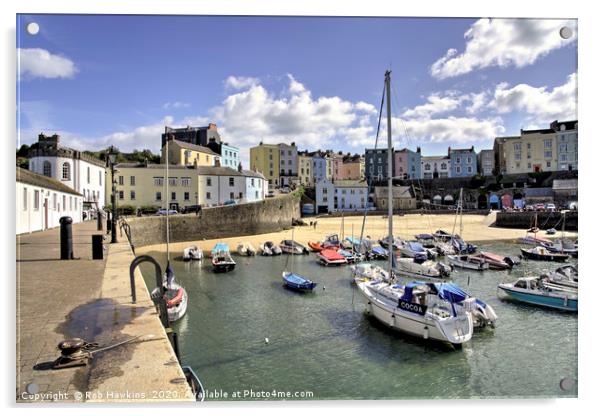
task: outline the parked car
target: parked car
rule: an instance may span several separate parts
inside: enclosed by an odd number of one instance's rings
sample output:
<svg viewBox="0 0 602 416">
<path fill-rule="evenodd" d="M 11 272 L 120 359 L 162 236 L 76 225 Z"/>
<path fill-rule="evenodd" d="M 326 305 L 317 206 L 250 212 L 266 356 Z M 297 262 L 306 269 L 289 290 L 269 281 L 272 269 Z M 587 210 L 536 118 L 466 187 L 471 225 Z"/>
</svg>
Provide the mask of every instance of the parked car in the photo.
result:
<svg viewBox="0 0 602 416">
<path fill-rule="evenodd" d="M 545 211 L 545 205 L 543 203 L 539 203 L 534 205 L 534 209 L 537 211 Z"/>
<path fill-rule="evenodd" d="M 313 215 L 315 211 L 314 205 L 312 204 L 303 204 L 302 209 L 302 214 L 305 215 Z"/>
<path fill-rule="evenodd" d="M 191 206 L 186 206 L 181 209 L 181 213 L 185 214 L 188 213 L 195 213 L 199 210 L 201 209 L 201 205 L 189 205 Z"/>
<path fill-rule="evenodd" d="M 168 210 L 164 209 L 159 209 L 156 213 L 155 215 L 171 215 L 178 214 L 178 211 L 171 209 Z"/>
<path fill-rule="evenodd" d="M 223 204 L 224 205 L 234 205 L 238 203 L 235 200 L 231 199 L 230 200 L 226 200 Z"/>
<path fill-rule="evenodd" d="M 555 211 L 556 209 L 556 208 L 555 204 L 551 203 L 547 203 L 546 205 L 545 203 L 545 210 L 548 211 Z"/>
<path fill-rule="evenodd" d="M 533 205 L 526 205 L 525 208 L 526 211 L 534 211 L 535 209 Z"/>
<path fill-rule="evenodd" d="M 275 195 L 274 191 L 273 190 L 269 190 L 267 194 L 267 197 L 274 197 Z"/>
</svg>

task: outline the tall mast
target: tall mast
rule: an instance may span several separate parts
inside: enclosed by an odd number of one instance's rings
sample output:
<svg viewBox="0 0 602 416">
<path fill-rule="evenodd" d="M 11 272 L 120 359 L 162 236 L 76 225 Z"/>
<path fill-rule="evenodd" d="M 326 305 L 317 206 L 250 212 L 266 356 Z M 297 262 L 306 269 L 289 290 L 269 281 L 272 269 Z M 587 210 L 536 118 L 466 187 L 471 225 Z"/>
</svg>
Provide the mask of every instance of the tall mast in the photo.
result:
<svg viewBox="0 0 602 416">
<path fill-rule="evenodd" d="M 166 200 L 166 238 L 167 254 L 167 258 L 168 264 L 170 259 L 169 246 L 169 197 L 170 199 L 169 192 L 169 167 L 168 169 L 169 163 L 169 137 L 168 135 L 165 146 L 166 162 L 166 196 L 165 194 Z"/>
<path fill-rule="evenodd" d="M 391 119 L 390 77 L 391 71 L 387 70 L 385 74 L 386 97 L 387 113 L 387 129 L 388 163 L 387 171 L 388 177 L 388 236 L 389 246 L 388 266 L 389 276 L 393 277 L 393 258 L 394 254 L 393 243 L 393 170 L 392 138 Z"/>
</svg>

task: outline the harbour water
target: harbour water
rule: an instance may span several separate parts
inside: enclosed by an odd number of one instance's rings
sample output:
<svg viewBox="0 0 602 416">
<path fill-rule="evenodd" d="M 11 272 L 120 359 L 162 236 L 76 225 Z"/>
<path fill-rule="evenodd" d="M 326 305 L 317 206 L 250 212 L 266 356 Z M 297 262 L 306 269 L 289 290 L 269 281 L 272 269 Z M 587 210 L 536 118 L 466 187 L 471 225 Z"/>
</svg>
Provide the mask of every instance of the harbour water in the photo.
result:
<svg viewBox="0 0 602 416">
<path fill-rule="evenodd" d="M 288 392 L 291 400 L 316 399 L 378 399 L 504 397 L 577 397 L 577 385 L 563 391 L 559 382 L 566 377 L 577 381 L 577 315 L 518 303 L 507 299 L 496 287 L 499 283 L 557 267 L 558 263 L 526 261 L 511 271 L 474 272 L 461 270 L 453 272 L 453 280 L 471 294 L 492 305 L 498 316 L 497 328 L 475 333 L 472 340 L 459 350 L 443 345 L 428 343 L 390 330 L 365 314 L 363 300 L 356 287 L 352 285 L 349 267 L 324 267 L 317 264 L 315 255 L 291 256 L 295 271 L 319 283 L 313 293 L 298 293 L 283 288 L 281 275 L 287 256 L 271 257 L 236 257 L 236 271 L 224 274 L 213 274 L 208 258 L 202 264 L 172 260 L 176 277 L 187 289 L 189 296 L 188 313 L 174 328 L 179 334 L 182 362 L 192 367 L 200 377 L 211 400 L 279 400 Z M 520 245 L 507 243 L 481 245 L 481 249 L 507 255 L 520 255 Z M 149 289 L 154 286 L 154 275 L 150 269 L 141 267 Z M 165 253 L 150 252 L 156 259 L 165 265 Z"/>
</svg>

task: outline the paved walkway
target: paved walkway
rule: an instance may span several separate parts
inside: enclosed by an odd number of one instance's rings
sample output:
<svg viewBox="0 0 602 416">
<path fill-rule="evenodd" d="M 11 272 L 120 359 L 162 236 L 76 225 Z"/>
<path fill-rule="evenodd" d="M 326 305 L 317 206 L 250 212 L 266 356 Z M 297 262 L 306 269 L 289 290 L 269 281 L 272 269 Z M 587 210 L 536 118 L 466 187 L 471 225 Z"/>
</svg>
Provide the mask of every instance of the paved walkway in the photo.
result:
<svg viewBox="0 0 602 416">
<path fill-rule="evenodd" d="M 126 241 L 111 245 L 105 240 L 105 260 L 92 260 L 91 235 L 98 233 L 95 222 L 85 222 L 73 226 L 74 254 L 76 260 L 60 261 L 59 228 L 17 237 L 17 374 L 16 397 L 20 402 L 41 401 L 113 401 L 192 400 L 192 396 L 158 317 L 140 273 L 136 272 L 137 305 L 130 303 L 129 263 L 134 259 Z M 77 337 L 105 346 L 129 339 L 141 335 L 136 341 L 96 354 L 87 366 L 56 370 L 50 369 L 50 364 L 60 355 L 56 345 L 63 339 Z M 83 392 L 83 397 L 78 397 L 77 392 Z"/>
</svg>

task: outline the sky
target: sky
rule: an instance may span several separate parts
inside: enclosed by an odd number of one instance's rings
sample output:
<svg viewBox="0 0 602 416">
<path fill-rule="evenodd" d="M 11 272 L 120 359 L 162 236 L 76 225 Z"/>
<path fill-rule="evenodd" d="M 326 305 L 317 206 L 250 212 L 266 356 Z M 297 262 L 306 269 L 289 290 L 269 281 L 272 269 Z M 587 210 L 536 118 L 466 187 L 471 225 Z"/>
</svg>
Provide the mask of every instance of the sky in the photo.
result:
<svg viewBox="0 0 602 416">
<path fill-rule="evenodd" d="M 330 149 L 358 153 L 374 146 L 385 70 L 392 70 L 392 122 L 394 147 L 422 148 L 422 155 L 445 154 L 448 147 L 492 148 L 494 137 L 520 134 L 520 128 L 547 128 L 551 121 L 577 119 L 577 25 L 575 20 L 534 19 L 281 17 L 64 15 L 17 15 L 17 145 L 34 143 L 39 133 L 61 134 L 61 143 L 80 150 L 97 150 L 113 144 L 123 151 L 149 149 L 158 153 L 164 126 L 206 125 L 215 122 L 224 141 L 241 148 L 243 165 L 248 166 L 249 148 L 260 143 L 295 142 L 300 149 Z M 39 32 L 33 36 L 25 30 L 30 21 L 39 24 Z M 559 34 L 561 27 L 571 28 L 572 36 L 565 40 Z M 385 144 L 385 130 L 381 130 L 379 144 Z"/>
</svg>

